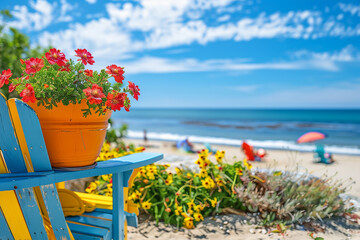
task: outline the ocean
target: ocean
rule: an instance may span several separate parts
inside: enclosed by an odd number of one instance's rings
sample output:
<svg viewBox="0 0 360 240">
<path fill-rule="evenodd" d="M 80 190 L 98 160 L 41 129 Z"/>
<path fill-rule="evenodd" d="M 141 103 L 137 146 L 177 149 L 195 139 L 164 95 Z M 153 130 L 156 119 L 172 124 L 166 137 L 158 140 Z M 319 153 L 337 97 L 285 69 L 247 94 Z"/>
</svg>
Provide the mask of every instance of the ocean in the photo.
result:
<svg viewBox="0 0 360 240">
<path fill-rule="evenodd" d="M 266 109 L 262 110 L 258 109 L 144 109 L 134 108 L 129 112 L 121 111 L 113 114 L 114 127 L 118 127 L 125 122 L 129 127 L 128 138 L 143 138 L 143 132 L 146 128 L 148 139 L 158 140 L 175 141 L 188 137 L 191 142 L 232 145 L 240 145 L 244 139 L 253 146 L 269 149 L 283 149 L 303 151 L 313 151 L 316 143 L 324 144 L 326 151 L 334 153 L 356 155 L 360 155 L 360 110 L 298 110 L 280 109 L 274 110 Z M 328 134 L 327 138 L 314 143 L 304 144 L 297 144 L 295 140 L 308 131 L 318 131 Z"/>
</svg>

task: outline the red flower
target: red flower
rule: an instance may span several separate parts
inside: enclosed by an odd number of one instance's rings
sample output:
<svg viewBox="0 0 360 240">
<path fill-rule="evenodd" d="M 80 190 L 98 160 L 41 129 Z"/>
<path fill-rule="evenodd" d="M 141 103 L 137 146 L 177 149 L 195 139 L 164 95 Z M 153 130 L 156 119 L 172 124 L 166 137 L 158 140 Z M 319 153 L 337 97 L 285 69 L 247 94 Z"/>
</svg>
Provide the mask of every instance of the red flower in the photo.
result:
<svg viewBox="0 0 360 240">
<path fill-rule="evenodd" d="M 57 70 L 61 71 L 65 71 L 70 72 L 71 71 L 70 67 L 70 63 L 66 63 L 66 64 Z"/>
<path fill-rule="evenodd" d="M 118 110 L 120 111 L 122 106 L 123 107 L 124 107 L 124 103 L 126 94 L 124 93 L 118 93 L 114 91 L 112 92 L 114 93 L 109 93 L 107 97 L 107 101 L 106 101 L 105 105 L 111 108 L 111 110 L 115 111 Z"/>
<path fill-rule="evenodd" d="M 14 84 L 12 82 L 9 86 L 9 91 L 10 93 L 14 91 L 15 89 L 16 91 L 16 87 L 21 84 L 12 85 Z"/>
<path fill-rule="evenodd" d="M 120 67 L 113 64 L 114 65 L 107 66 L 106 69 L 107 69 L 106 72 L 107 73 L 111 75 L 115 78 L 115 81 L 121 83 L 121 85 L 124 79 L 123 75 L 124 73 L 124 72 L 123 68 Z"/>
<path fill-rule="evenodd" d="M 44 61 L 43 59 L 35 58 L 30 58 L 30 60 L 26 60 L 25 62 L 26 66 L 25 72 L 28 74 L 32 74 L 37 72 L 41 70 L 41 69 L 44 65 Z"/>
<path fill-rule="evenodd" d="M 140 91 L 139 93 L 140 90 L 138 86 L 133 83 L 129 81 L 128 80 L 129 85 L 128 86 L 130 93 L 134 98 L 134 99 L 138 100 L 138 96 L 140 95 Z"/>
<path fill-rule="evenodd" d="M 97 84 L 93 84 L 92 88 L 88 87 L 88 88 L 83 90 L 90 104 L 99 104 L 102 102 L 102 98 L 103 98 L 107 97 L 104 95 L 102 87 L 98 86 Z"/>
<path fill-rule="evenodd" d="M 9 69 L 7 70 L 3 70 L 1 74 L 0 75 L 0 88 L 2 88 L 4 84 L 9 84 L 9 79 L 12 75 L 11 70 Z"/>
<path fill-rule="evenodd" d="M 48 88 L 50 86 L 48 84 L 44 84 L 44 88 Z"/>
<path fill-rule="evenodd" d="M 89 70 L 87 68 L 84 72 L 85 75 L 91 77 L 93 77 L 93 70 Z"/>
<path fill-rule="evenodd" d="M 45 53 L 45 55 L 47 59 L 50 64 L 55 64 L 55 63 L 59 66 L 64 66 L 68 60 L 65 58 L 65 54 L 54 48 L 53 48 L 48 51 L 50 52 Z"/>
<path fill-rule="evenodd" d="M 80 61 L 82 61 L 85 66 L 88 62 L 91 66 L 92 65 L 96 62 L 93 59 L 93 57 L 90 52 L 89 52 L 85 49 L 78 49 L 74 51 L 78 54 L 74 56 L 76 56 L 82 58 L 77 60 Z"/>
<path fill-rule="evenodd" d="M 36 101 L 34 89 L 32 85 L 28 83 L 27 85 L 26 83 L 26 88 L 20 93 L 20 97 L 21 96 L 23 101 L 26 102 L 30 101 L 34 103 Z"/>
<path fill-rule="evenodd" d="M 20 59 L 20 63 L 23 64 L 26 62 L 22 59 Z"/>
</svg>

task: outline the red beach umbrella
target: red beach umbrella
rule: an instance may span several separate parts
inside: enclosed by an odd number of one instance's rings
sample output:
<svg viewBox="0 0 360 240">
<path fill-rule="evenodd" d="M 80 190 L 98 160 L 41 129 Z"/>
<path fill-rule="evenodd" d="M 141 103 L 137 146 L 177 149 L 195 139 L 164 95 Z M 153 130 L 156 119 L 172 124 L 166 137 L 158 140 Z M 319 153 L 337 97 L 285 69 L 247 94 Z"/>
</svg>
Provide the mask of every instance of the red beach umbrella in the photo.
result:
<svg viewBox="0 0 360 240">
<path fill-rule="evenodd" d="M 309 132 L 302 135 L 302 136 L 297 139 L 297 143 L 302 143 L 311 142 L 323 139 L 327 137 L 327 135 L 323 133 L 319 132 Z"/>
</svg>

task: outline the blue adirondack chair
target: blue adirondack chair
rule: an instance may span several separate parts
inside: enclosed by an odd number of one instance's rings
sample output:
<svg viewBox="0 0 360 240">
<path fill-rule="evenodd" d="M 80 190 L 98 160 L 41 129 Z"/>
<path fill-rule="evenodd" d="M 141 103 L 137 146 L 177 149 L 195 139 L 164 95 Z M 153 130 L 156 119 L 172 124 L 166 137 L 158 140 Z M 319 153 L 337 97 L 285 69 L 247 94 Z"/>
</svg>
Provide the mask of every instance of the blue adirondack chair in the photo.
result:
<svg viewBox="0 0 360 240">
<path fill-rule="evenodd" d="M 78 171 L 53 171 L 51 167 L 39 121 L 34 111 L 22 101 L 13 99 L 7 100 L 0 94 L 0 174 L 0 212 L 0 239 L 49 239 L 53 238 L 60 239 L 124 239 L 124 226 L 125 218 L 129 226 L 137 226 L 137 215 L 124 212 L 123 189 L 127 184 L 133 169 L 162 160 L 162 154 L 152 153 L 139 153 L 98 163 L 96 168 Z M 64 218 L 55 183 L 80 178 L 102 175 L 104 174 L 113 174 L 113 210 L 97 209 L 93 212 L 74 217 Z M 21 214 L 14 218 L 15 211 L 21 211 Z M 18 229 L 25 225 L 24 229 Z"/>
</svg>

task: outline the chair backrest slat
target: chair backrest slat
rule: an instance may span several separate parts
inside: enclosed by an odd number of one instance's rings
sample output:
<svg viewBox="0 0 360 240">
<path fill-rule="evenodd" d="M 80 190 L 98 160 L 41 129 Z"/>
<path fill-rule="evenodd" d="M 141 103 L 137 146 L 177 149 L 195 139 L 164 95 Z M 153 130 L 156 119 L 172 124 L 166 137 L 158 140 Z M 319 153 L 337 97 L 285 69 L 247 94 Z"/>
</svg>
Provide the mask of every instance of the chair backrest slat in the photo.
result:
<svg viewBox="0 0 360 240">
<path fill-rule="evenodd" d="M 34 110 L 27 105 L 23 102 L 17 99 L 9 99 L 8 102 L 9 109 L 11 114 L 16 133 L 19 139 L 24 136 L 24 144 L 25 146 L 21 146 L 22 150 L 25 148 L 24 151 L 26 158 L 29 158 L 31 162 L 33 167 L 33 171 L 37 172 L 42 171 L 48 171 L 52 169 L 48 155 L 40 124 L 37 116 Z M 30 156 L 26 156 L 28 154 Z"/>
<path fill-rule="evenodd" d="M 13 240 L 14 238 L 10 231 L 9 226 L 8 226 L 3 214 L 2 211 L 1 206 L 0 209 L 0 239 L 6 239 Z"/>
<path fill-rule="evenodd" d="M 7 168 L 11 173 L 21 173 L 28 172 L 20 149 L 11 120 L 9 113 L 8 107 L 4 96 L 0 93 L 0 148 L 2 151 L 3 156 L 6 162 Z"/>
<path fill-rule="evenodd" d="M 37 203 L 33 189 L 34 188 L 26 188 L 24 189 L 20 189 L 16 191 L 21 208 L 28 227 L 32 239 L 48 239 L 46 230 L 43 222 L 43 218 Z"/>
</svg>

